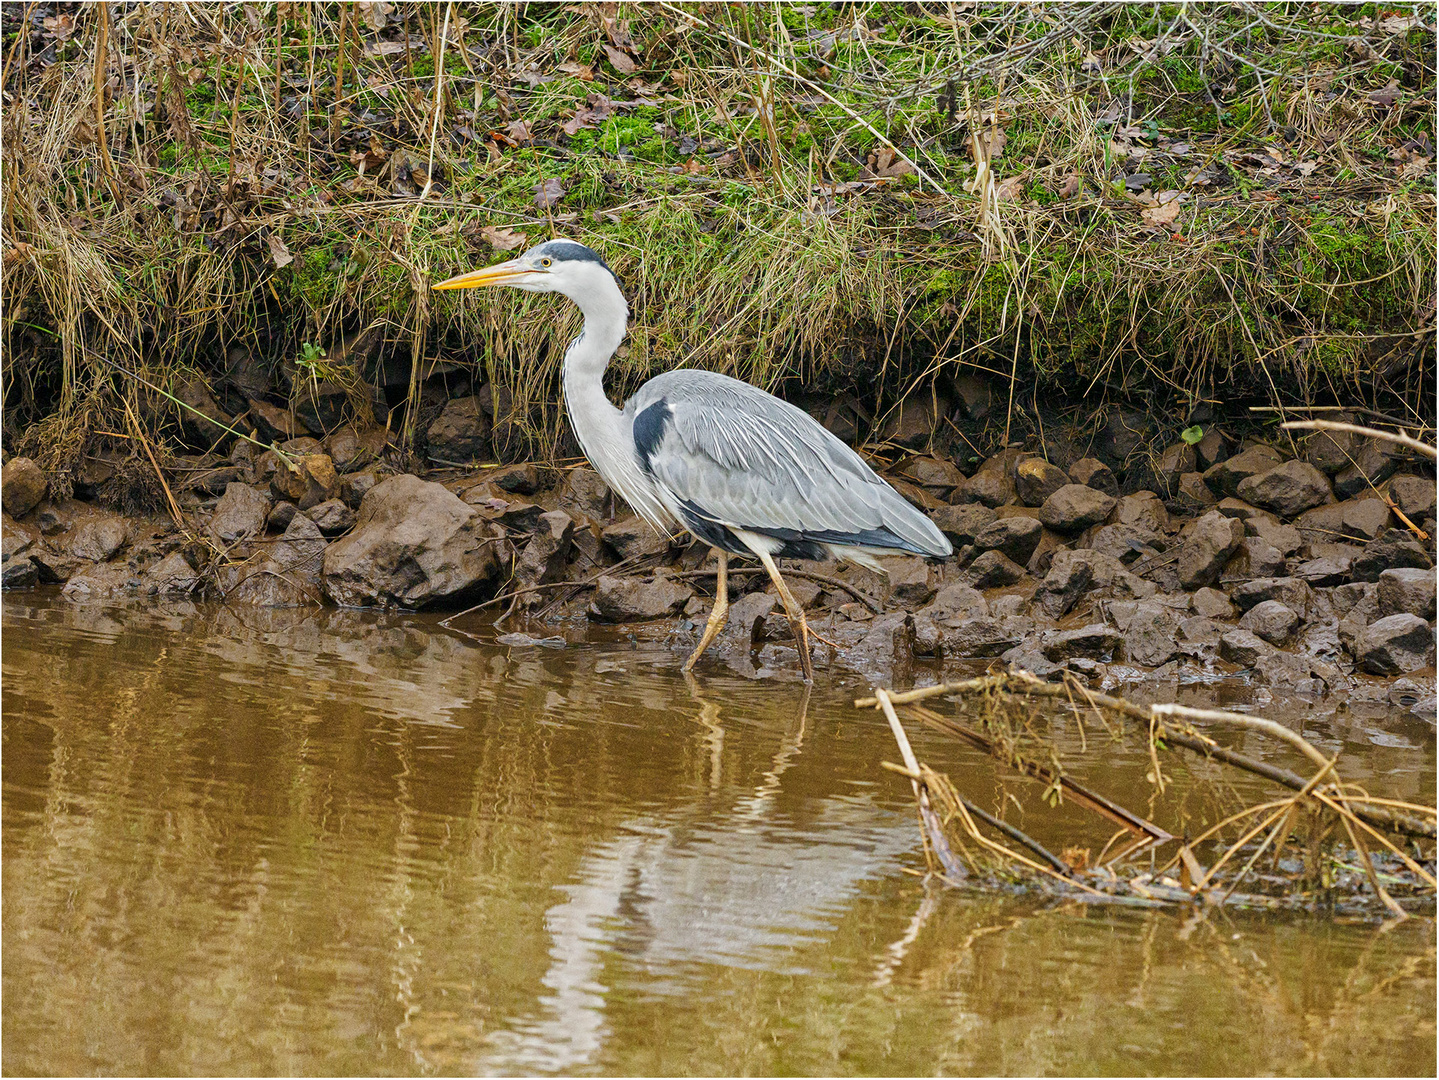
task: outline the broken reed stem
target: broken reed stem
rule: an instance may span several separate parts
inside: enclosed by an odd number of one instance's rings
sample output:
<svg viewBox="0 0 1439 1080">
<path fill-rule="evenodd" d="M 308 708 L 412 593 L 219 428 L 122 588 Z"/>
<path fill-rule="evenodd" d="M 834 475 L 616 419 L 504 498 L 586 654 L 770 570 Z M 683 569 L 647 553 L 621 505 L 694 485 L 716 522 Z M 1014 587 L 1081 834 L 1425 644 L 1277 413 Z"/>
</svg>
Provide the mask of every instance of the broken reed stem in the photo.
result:
<svg viewBox="0 0 1439 1080">
<path fill-rule="evenodd" d="M 1439 450 L 1434 445 L 1428 444 L 1404 434 L 1388 432 L 1373 428 L 1336 421 L 1316 420 L 1289 421 L 1280 425 L 1282 429 L 1301 430 L 1342 431 L 1390 442 L 1407 447 L 1433 460 L 1439 457 Z"/>
<path fill-rule="evenodd" d="M 944 834 L 943 827 L 932 807 L 927 788 L 918 778 L 921 774 L 919 764 L 903 728 L 884 689 L 877 689 L 876 699 L 888 722 L 898 745 L 906 766 L 912 773 L 911 782 L 929 847 L 939 859 L 946 875 L 955 882 L 964 881 L 968 876 L 968 872 L 952 853 Z"/>
<path fill-rule="evenodd" d="M 1121 698 L 1093 691 L 1067 678 L 1060 684 L 1048 683 L 1025 672 L 1012 672 L 922 688 L 891 695 L 889 699 L 893 704 L 908 704 L 944 694 L 973 694 L 997 691 L 1025 696 L 1052 698 L 1066 702 L 1071 693 L 1078 693 L 1089 704 L 1149 726 L 1151 710 Z M 1260 776 L 1296 791 L 1303 791 L 1309 781 L 1290 770 L 1258 760 L 1220 746 L 1200 735 L 1166 728 L 1160 735 L 1164 742 Z M 1352 811 L 1357 818 L 1375 827 L 1423 839 L 1435 839 L 1436 825 L 1381 803 L 1369 803 L 1369 809 Z M 856 699 L 856 708 L 874 708 L 876 697 Z M 1435 814 L 1434 809 L 1422 808 L 1426 814 Z"/>
</svg>

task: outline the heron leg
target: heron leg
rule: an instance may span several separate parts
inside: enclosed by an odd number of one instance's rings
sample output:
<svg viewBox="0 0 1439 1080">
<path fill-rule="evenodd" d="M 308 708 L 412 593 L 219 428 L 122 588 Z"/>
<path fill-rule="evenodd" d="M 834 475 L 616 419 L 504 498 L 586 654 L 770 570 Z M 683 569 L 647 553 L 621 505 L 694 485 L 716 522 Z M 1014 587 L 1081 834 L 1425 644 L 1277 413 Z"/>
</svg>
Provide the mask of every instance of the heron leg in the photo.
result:
<svg viewBox="0 0 1439 1080">
<path fill-rule="evenodd" d="M 714 549 L 717 557 L 716 598 L 699 644 L 683 666 L 683 671 L 688 672 L 726 624 L 729 607 L 727 592 L 727 566 L 728 554 L 720 549 Z"/>
<path fill-rule="evenodd" d="M 805 682 L 811 685 L 814 681 L 814 672 L 809 646 L 809 629 L 801 607 L 780 575 L 771 555 L 763 552 L 756 552 L 759 558 L 775 585 L 783 603 L 795 637 Z"/>
</svg>

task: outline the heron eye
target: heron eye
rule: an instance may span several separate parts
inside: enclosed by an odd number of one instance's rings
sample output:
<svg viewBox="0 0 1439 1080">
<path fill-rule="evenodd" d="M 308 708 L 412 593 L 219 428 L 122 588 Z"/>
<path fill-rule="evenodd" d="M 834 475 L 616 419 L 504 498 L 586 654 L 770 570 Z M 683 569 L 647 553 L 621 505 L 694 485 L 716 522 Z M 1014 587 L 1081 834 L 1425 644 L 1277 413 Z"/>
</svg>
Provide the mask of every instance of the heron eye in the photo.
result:
<svg viewBox="0 0 1439 1080">
<path fill-rule="evenodd" d="M 543 268 L 547 268 L 552 265 L 553 260 L 549 257 L 543 257 L 538 261 L 538 265 Z"/>
</svg>

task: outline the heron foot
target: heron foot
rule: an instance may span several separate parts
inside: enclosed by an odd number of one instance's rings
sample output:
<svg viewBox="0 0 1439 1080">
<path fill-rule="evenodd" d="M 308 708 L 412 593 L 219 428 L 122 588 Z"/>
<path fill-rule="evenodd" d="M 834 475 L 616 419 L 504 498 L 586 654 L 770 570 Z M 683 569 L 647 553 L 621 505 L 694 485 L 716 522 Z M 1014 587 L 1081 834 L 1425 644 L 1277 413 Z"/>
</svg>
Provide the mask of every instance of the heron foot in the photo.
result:
<svg viewBox="0 0 1439 1080">
<path fill-rule="evenodd" d="M 757 553 L 761 561 L 774 583 L 779 593 L 795 636 L 805 683 L 811 685 L 814 681 L 814 670 L 809 648 L 809 640 L 810 631 L 801 606 L 791 592 L 781 576 L 771 556 L 764 553 Z"/>
<path fill-rule="evenodd" d="M 716 579 L 716 598 L 699 644 L 683 666 L 682 670 L 687 673 L 692 670 L 695 663 L 725 626 L 729 608 L 727 593 L 727 553 L 715 548 L 718 563 Z"/>
</svg>

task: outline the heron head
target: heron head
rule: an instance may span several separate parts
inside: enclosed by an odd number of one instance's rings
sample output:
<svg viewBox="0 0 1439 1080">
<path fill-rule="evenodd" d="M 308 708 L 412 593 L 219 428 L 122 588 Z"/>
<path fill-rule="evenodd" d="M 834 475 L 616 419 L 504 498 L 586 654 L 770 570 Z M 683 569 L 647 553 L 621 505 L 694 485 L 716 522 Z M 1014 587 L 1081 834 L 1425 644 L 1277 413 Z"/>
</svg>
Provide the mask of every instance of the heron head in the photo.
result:
<svg viewBox="0 0 1439 1080">
<path fill-rule="evenodd" d="M 558 292 L 580 302 L 582 297 L 611 285 L 618 287 L 617 279 L 600 255 L 584 245 L 568 240 L 552 240 L 535 246 L 517 258 L 447 279 L 432 286 L 436 290 L 463 289 L 495 285 L 505 285 L 535 292 Z"/>
</svg>

